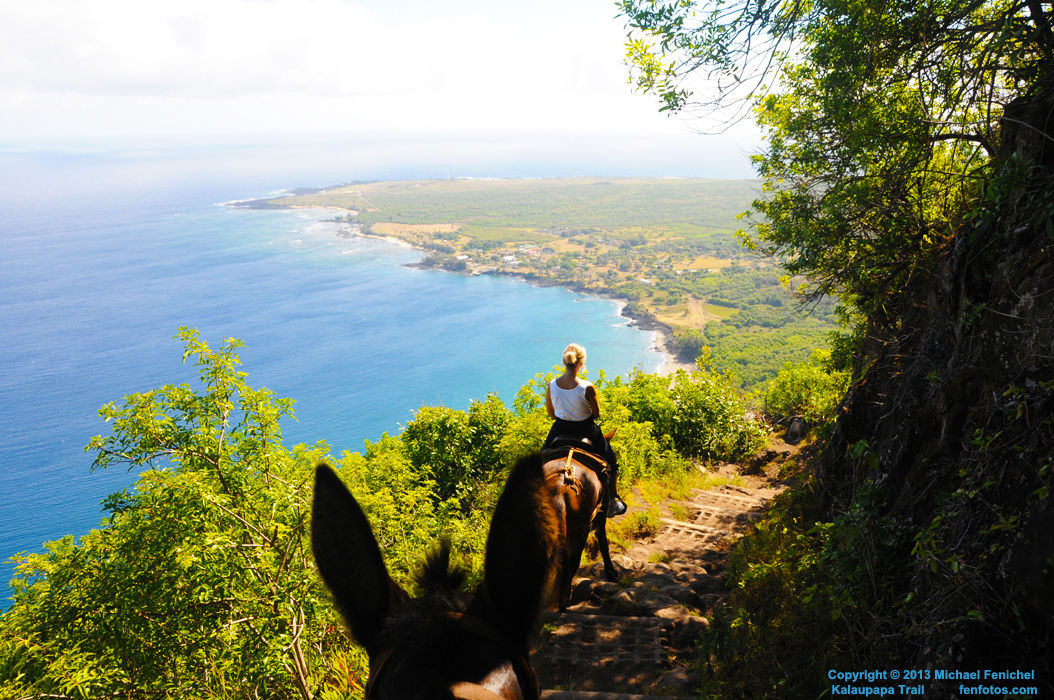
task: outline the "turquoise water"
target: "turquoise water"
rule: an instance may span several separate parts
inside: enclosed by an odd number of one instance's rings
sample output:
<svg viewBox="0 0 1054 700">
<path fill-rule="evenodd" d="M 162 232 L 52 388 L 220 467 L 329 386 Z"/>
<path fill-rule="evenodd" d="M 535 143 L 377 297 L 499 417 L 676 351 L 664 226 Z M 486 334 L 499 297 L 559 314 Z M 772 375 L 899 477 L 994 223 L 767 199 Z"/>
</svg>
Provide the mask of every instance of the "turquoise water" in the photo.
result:
<svg viewBox="0 0 1054 700">
<path fill-rule="evenodd" d="M 117 471 L 89 473 L 91 455 L 82 452 L 90 437 L 107 432 L 96 411 L 103 404 L 169 382 L 195 382 L 194 367 L 180 364 L 182 347 L 173 337 L 179 325 L 195 326 L 214 347 L 226 336 L 244 340 L 241 356 L 249 383 L 295 399 L 297 420 L 284 426 L 286 444 L 327 440 L 334 451 L 362 449 L 363 440 L 398 432 L 422 404 L 442 404 L 460 409 L 494 391 L 508 403 L 526 380 L 558 363 L 563 346 L 574 340 L 588 347 L 590 369 L 624 374 L 636 365 L 652 372 L 662 361 L 650 348 L 652 335 L 627 326 L 615 303 L 556 288 L 533 287 L 519 280 L 486 276 L 472 278 L 405 267 L 422 256 L 416 251 L 371 238 L 341 239 L 323 210 L 257 211 L 221 206 L 220 202 L 262 196 L 286 186 L 318 186 L 357 178 L 353 171 L 252 167 L 203 159 L 0 154 L 0 368 L 0 494 L 0 560 L 22 551 L 40 551 L 42 542 L 69 534 L 80 535 L 100 523 L 100 500 L 133 481 L 135 475 Z M 13 569 L 6 563 L 0 572 L 6 583 Z"/>
</svg>

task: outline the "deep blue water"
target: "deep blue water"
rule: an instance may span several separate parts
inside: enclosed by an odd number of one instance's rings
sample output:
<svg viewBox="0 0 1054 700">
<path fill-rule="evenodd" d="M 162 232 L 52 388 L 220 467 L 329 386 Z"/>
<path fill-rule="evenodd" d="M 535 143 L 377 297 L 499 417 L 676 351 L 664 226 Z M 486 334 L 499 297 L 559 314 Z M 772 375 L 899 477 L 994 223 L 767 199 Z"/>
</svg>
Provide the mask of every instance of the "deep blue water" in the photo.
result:
<svg viewBox="0 0 1054 700">
<path fill-rule="evenodd" d="M 364 178 L 352 168 L 290 165 L 287 157 L 270 164 L 260 157 L 218 160 L 215 154 L 138 156 L 0 152 L 0 483 L 0 561 L 20 551 L 40 551 L 42 542 L 69 534 L 80 535 L 99 524 L 103 496 L 130 484 L 136 475 L 117 470 L 89 472 L 91 456 L 82 450 L 92 436 L 107 432 L 96 411 L 102 404 L 170 382 L 196 382 L 194 366 L 181 364 L 181 345 L 173 338 L 179 325 L 195 326 L 213 347 L 229 336 L 246 342 L 240 353 L 249 383 L 295 399 L 297 420 L 283 426 L 286 444 L 327 440 L 334 452 L 362 449 L 363 441 L 399 431 L 420 405 L 440 403 L 457 408 L 495 391 L 508 403 L 526 380 L 558 363 L 561 349 L 572 340 L 588 348 L 590 369 L 623 374 L 637 364 L 652 371 L 661 359 L 649 350 L 651 335 L 626 326 L 614 303 L 504 278 L 459 276 L 407 268 L 421 254 L 382 241 L 338 238 L 324 211 L 263 212 L 219 206 L 220 202 L 262 196 L 284 187 L 317 186 Z M 2 564 L 0 587 L 10 579 L 12 566 Z"/>
</svg>

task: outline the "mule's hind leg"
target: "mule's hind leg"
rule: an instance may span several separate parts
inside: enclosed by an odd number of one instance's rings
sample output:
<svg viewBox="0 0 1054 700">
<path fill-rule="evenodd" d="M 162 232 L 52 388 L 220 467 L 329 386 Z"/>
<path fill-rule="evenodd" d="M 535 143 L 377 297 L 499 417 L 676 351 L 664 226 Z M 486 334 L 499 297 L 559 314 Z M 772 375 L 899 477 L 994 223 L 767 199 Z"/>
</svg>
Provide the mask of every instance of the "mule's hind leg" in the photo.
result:
<svg viewBox="0 0 1054 700">
<path fill-rule="evenodd" d="M 581 563 L 581 558 L 589 532 L 589 528 L 572 530 L 568 537 L 562 576 L 560 583 L 560 612 L 564 611 L 571 597 L 573 580 L 577 574 Z"/>
<path fill-rule="evenodd" d="M 559 612 L 562 613 L 566 610 L 571 594 L 572 583 L 575 572 L 572 567 L 571 556 L 569 552 L 565 550 L 558 583 L 558 602 Z"/>
<path fill-rule="evenodd" d="M 605 575 L 608 581 L 615 582 L 619 581 L 619 576 L 613 565 L 610 557 L 608 540 L 606 534 L 606 516 L 602 513 L 598 515 L 595 531 L 601 555 L 604 563 Z"/>
</svg>

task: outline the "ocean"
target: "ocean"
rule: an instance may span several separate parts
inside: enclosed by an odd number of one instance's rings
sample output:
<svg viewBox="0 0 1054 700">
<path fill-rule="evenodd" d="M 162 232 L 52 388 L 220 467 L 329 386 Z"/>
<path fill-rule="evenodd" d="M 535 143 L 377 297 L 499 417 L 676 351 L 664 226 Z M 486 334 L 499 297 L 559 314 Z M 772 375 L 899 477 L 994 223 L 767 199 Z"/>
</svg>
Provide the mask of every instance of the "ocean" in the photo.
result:
<svg viewBox="0 0 1054 700">
<path fill-rule="evenodd" d="M 327 440 L 333 452 L 362 450 L 364 441 L 399 432 L 421 405 L 441 404 L 460 409 L 493 391 L 508 404 L 525 381 L 557 364 L 564 345 L 574 340 L 588 347 L 590 370 L 622 375 L 635 367 L 654 372 L 663 358 L 652 350 L 653 335 L 627 325 L 614 302 L 498 276 L 467 277 L 406 267 L 422 257 L 418 251 L 371 238 L 340 239 L 326 210 L 259 211 L 223 206 L 223 202 L 267 196 L 284 188 L 321 186 L 368 177 L 354 168 L 227 151 L 221 154 L 206 149 L 199 152 L 0 151 L 0 549 L 2 584 L 12 577 L 11 556 L 67 534 L 81 535 L 101 522 L 101 499 L 133 482 L 136 475 L 117 470 L 89 472 L 92 456 L 83 451 L 91 436 L 108 433 L 97 412 L 101 405 L 167 383 L 196 382 L 195 367 L 181 364 L 182 346 L 173 337 L 180 326 L 195 327 L 214 348 L 229 336 L 245 341 L 240 353 L 248 383 L 296 400 L 296 421 L 284 422 L 286 445 Z M 417 177 L 410 167 L 399 175 Z"/>
</svg>

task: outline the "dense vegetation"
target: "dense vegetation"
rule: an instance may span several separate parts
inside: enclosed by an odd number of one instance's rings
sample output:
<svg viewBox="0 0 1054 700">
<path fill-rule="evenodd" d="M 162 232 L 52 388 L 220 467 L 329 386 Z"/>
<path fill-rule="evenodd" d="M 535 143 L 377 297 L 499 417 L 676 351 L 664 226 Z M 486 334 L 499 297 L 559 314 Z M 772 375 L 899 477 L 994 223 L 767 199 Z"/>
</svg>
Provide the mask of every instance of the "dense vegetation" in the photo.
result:
<svg viewBox="0 0 1054 700">
<path fill-rule="evenodd" d="M 712 696 L 812 698 L 833 691 L 826 669 L 1034 669 L 1033 695 L 1053 692 L 1049 641 L 1054 630 L 1050 492 L 1054 417 L 1054 264 L 1054 149 L 1049 127 L 1054 108 L 1054 11 L 1049 4 L 987 0 L 877 4 L 863 0 L 775 1 L 622 0 L 620 6 L 631 30 L 627 55 L 638 87 L 659 97 L 663 110 L 686 110 L 723 120 L 752 111 L 767 135 L 768 147 L 756 160 L 768 196 L 754 203 L 755 225 L 746 240 L 758 252 L 779 257 L 808 298 L 836 297 L 849 326 L 833 347 L 831 369 L 852 371 L 855 380 L 810 467 L 798 475 L 799 485 L 737 549 L 733 597 L 705 640 L 703 664 Z M 929 678 L 926 695 L 957 696 L 961 682 Z M 774 400 L 800 382 L 790 374 L 769 389 Z M 709 89 L 693 96 L 693 83 Z"/>
<path fill-rule="evenodd" d="M 507 243 L 575 237 L 603 231 L 613 232 L 621 241 L 668 232 L 691 239 L 717 231 L 733 232 L 739 227 L 736 220 L 756 194 L 757 182 L 717 180 L 640 178 L 560 178 L 527 180 L 464 180 L 396 181 L 361 183 L 330 189 L 315 194 L 266 200 L 267 206 L 333 206 L 358 211 L 354 218 L 365 225 L 389 222 L 425 225 L 441 222 L 457 223 L 461 234 L 480 241 L 499 239 Z"/>
<path fill-rule="evenodd" d="M 439 406 L 421 408 L 402 433 L 367 444 L 364 452 L 331 456 L 325 443 L 284 447 L 279 422 L 292 414 L 292 401 L 249 387 L 239 367 L 236 339 L 214 351 L 193 330 L 180 329 L 185 355 L 200 367 L 200 388 L 170 384 L 101 408 L 112 433 L 91 440 L 95 468 L 126 467 L 139 473 L 134 486 L 106 498 L 104 523 L 76 542 L 72 536 L 46 545 L 46 551 L 17 558 L 13 606 L 0 617 L 0 681 L 5 697 L 331 698 L 360 697 L 367 669 L 365 653 L 348 641 L 315 570 L 308 542 L 313 466 L 323 459 L 334 464 L 368 515 L 393 577 L 412 591 L 414 563 L 443 536 L 470 571 L 470 585 L 479 581 L 487 522 L 508 469 L 518 456 L 537 450 L 550 425 L 544 410 L 544 389 L 552 375 L 541 375 L 520 390 L 510 408 L 493 395 L 461 411 Z M 596 381 L 606 429 L 619 428 L 614 444 L 626 489 L 636 479 L 684 475 L 694 459 L 733 459 L 754 453 L 766 432 L 748 417 L 737 391 L 719 374 L 704 369 L 669 380 L 643 374 Z"/>
</svg>

